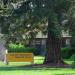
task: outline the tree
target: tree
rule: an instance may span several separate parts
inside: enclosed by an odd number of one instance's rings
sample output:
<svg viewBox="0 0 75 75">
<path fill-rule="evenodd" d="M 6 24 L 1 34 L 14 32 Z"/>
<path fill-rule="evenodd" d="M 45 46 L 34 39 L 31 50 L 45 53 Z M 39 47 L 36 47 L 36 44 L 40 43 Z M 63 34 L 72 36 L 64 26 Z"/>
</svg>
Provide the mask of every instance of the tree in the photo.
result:
<svg viewBox="0 0 75 75">
<path fill-rule="evenodd" d="M 17 9 L 15 9 L 12 15 L 12 16 L 16 17 L 14 16 L 19 17 L 25 15 L 24 13 L 28 13 L 29 11 L 31 12 L 31 16 L 30 18 L 31 22 L 30 20 L 29 24 L 30 22 L 32 27 L 33 25 L 37 27 L 36 25 L 40 23 L 41 25 L 41 21 L 43 24 L 43 19 L 47 18 L 46 19 L 44 22 L 44 23 L 48 22 L 47 32 L 48 36 L 47 43 L 47 52 L 45 58 L 44 64 L 48 64 L 52 63 L 55 64 L 60 63 L 58 64 L 63 64 L 63 61 L 61 55 L 61 32 L 62 28 L 61 21 L 62 21 L 61 19 L 62 13 L 66 13 L 66 10 L 67 12 L 70 6 L 70 1 L 68 0 L 59 0 L 61 1 L 57 0 L 27 0 Z M 36 20 L 34 21 L 33 22 L 31 19 Z M 25 26 L 28 24 L 23 25 Z M 31 18 L 32 17 L 34 18 Z"/>
<path fill-rule="evenodd" d="M 47 33 L 48 31 L 47 47 L 47 49 L 48 49 L 46 54 L 44 63 L 46 64 L 50 64 L 51 63 L 55 64 L 60 63 L 58 64 L 63 64 L 63 61 L 61 57 L 61 28 L 62 30 L 61 26 L 62 28 L 61 23 L 61 19 L 62 13 L 67 13 L 65 12 L 69 9 L 70 5 L 70 1 L 68 0 L 59 0 L 61 1 L 57 0 L 29 0 L 25 1 L 21 7 L 17 10 L 14 11 L 15 14 L 20 13 L 21 16 L 24 12 L 24 11 L 27 12 L 29 10 L 31 10 L 32 16 L 36 17 L 38 21 L 39 18 L 39 21 L 38 22 L 42 21 L 42 19 L 46 17 L 47 19 L 46 23 L 47 22 L 48 22 L 48 26 L 47 31 L 48 29 Z M 23 6 L 26 5 L 26 7 Z"/>
<path fill-rule="evenodd" d="M 71 47 L 75 49 L 75 15 L 74 17 L 75 13 L 75 1 L 73 0 L 71 1 L 71 5 L 69 9 L 69 12 L 67 12 L 65 19 L 67 22 L 63 25 L 65 26 L 63 26 L 65 30 L 68 30 L 70 35 L 71 35 Z"/>
</svg>

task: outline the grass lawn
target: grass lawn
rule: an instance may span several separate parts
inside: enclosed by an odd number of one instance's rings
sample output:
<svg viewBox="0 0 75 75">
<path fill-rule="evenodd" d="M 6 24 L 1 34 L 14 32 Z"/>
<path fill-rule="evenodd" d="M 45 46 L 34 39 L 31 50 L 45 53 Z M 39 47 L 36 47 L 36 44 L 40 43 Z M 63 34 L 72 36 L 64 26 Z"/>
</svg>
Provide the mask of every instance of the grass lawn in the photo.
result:
<svg viewBox="0 0 75 75">
<path fill-rule="evenodd" d="M 6 65 L 2 62 L 0 62 L 0 75 L 75 75 L 75 69 L 69 68 L 50 68 L 42 67 L 44 68 L 40 67 L 36 68 L 37 67 L 24 67 L 25 65 L 30 65 L 30 63 L 20 62 L 21 63 L 17 62 L 13 62 L 11 63 L 10 61 L 9 65 Z M 39 64 L 41 64 L 42 63 L 44 58 L 39 56 L 37 57 L 35 57 L 35 59 L 34 63 Z M 69 60 L 65 60 L 65 62 L 71 63 L 73 62 Z M 23 66 L 23 67 L 22 67 L 22 66 Z"/>
</svg>

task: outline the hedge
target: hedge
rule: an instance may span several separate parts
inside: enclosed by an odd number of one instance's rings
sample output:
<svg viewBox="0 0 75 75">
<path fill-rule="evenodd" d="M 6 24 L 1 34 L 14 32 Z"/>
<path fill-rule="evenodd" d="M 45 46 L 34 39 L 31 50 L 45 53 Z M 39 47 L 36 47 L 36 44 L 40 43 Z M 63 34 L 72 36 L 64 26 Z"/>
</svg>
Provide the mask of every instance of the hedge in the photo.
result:
<svg viewBox="0 0 75 75">
<path fill-rule="evenodd" d="M 68 59 L 73 55 L 74 52 L 75 54 L 75 49 L 70 47 L 64 47 L 66 48 L 61 48 L 61 53 L 63 58 Z"/>
<path fill-rule="evenodd" d="M 37 52 L 36 54 L 36 48 L 30 47 L 26 47 L 22 45 L 10 44 L 9 43 L 8 53 L 23 53 L 27 52 L 31 53 L 31 52 L 35 54 L 36 56 Z"/>
</svg>

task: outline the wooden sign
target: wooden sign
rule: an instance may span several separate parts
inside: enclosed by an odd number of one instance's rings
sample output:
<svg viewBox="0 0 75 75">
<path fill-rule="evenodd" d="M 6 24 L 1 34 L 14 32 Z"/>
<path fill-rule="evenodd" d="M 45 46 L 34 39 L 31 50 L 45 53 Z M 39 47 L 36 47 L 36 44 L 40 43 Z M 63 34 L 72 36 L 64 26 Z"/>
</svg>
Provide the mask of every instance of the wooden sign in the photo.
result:
<svg viewBox="0 0 75 75">
<path fill-rule="evenodd" d="M 6 55 L 6 60 L 9 62 L 32 62 L 32 64 L 34 60 L 34 56 L 33 53 L 9 53 L 7 54 Z"/>
</svg>

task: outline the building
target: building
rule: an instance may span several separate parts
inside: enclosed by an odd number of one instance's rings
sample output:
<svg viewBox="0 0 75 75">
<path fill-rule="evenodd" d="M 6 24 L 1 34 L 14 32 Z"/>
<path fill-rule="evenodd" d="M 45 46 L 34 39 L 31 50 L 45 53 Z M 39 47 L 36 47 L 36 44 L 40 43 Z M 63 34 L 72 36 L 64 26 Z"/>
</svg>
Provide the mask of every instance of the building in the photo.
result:
<svg viewBox="0 0 75 75">
<path fill-rule="evenodd" d="M 29 45 L 31 47 L 36 47 L 37 49 L 38 54 L 45 54 L 46 46 L 47 35 L 42 34 L 42 32 L 39 32 L 34 40 L 30 40 Z M 66 32 L 62 31 L 62 41 L 61 39 L 62 43 L 62 47 L 70 47 L 70 40 L 71 36 L 70 36 L 68 31 Z M 27 39 L 27 41 L 28 41 L 28 40 Z M 28 42 L 27 43 L 28 45 Z"/>
</svg>

